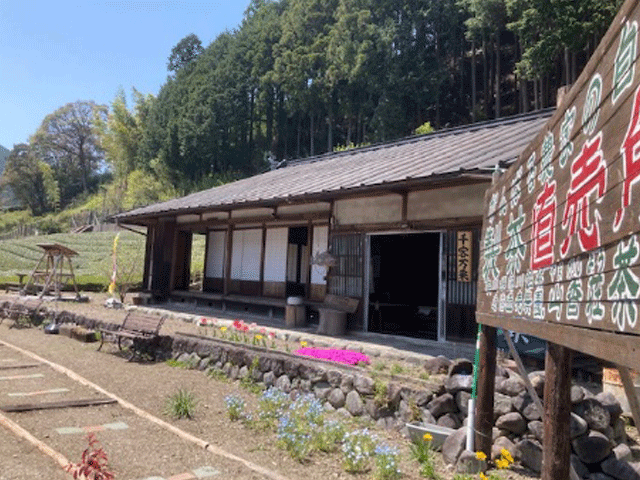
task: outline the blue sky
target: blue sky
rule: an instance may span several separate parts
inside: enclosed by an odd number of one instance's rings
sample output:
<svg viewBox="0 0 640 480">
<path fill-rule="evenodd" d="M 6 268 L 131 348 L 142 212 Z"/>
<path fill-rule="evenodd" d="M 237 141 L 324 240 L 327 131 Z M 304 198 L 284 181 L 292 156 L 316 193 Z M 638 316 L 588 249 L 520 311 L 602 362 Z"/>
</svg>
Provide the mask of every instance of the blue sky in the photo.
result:
<svg viewBox="0 0 640 480">
<path fill-rule="evenodd" d="M 0 144 L 11 150 L 15 144 L 25 142 L 35 132 L 46 115 L 67 103 L 79 100 L 90 100 L 109 105 L 121 86 L 129 95 L 132 86 L 141 92 L 157 94 L 167 75 L 166 64 L 172 48 L 186 35 L 194 32 L 206 47 L 219 33 L 239 27 L 249 0 L 223 1 L 136 1 L 58 1 L 0 0 Z"/>
</svg>

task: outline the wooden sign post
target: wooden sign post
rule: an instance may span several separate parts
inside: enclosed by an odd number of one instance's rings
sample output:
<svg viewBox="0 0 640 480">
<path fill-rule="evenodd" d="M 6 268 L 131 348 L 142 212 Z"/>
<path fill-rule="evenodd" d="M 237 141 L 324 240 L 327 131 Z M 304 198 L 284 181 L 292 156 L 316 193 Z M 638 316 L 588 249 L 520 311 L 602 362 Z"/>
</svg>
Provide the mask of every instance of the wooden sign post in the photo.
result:
<svg viewBox="0 0 640 480">
<path fill-rule="evenodd" d="M 477 319 L 484 325 L 510 330 L 547 340 L 545 408 L 545 441 L 542 480 L 568 478 L 570 446 L 568 432 L 571 350 L 577 350 L 631 368 L 640 368 L 640 76 L 638 34 L 640 7 L 638 0 L 627 0 L 577 82 L 566 94 L 553 117 L 509 170 L 498 179 L 487 193 L 480 257 Z"/>
</svg>

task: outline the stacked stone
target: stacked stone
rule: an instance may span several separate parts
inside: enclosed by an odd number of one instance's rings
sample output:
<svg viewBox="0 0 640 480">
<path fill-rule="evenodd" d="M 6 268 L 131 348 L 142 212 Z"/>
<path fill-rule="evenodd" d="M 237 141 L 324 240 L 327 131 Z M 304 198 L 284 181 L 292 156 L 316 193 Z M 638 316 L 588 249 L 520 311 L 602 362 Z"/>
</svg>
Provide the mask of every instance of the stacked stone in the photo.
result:
<svg viewBox="0 0 640 480">
<path fill-rule="evenodd" d="M 630 448 L 619 401 L 610 393 L 599 393 L 595 395 L 583 387 L 574 385 L 571 391 L 572 409 L 570 431 L 572 443 L 571 461 L 576 472 L 581 479 L 596 480 L 625 480 L 640 479 L 640 463 L 633 461 L 640 453 L 637 447 Z M 495 385 L 493 443 L 491 455 L 493 459 L 499 458 L 502 448 L 507 449 L 521 465 L 540 473 L 542 464 L 542 446 L 544 430 L 542 416 L 528 392 L 521 376 L 510 370 L 498 367 Z M 445 393 L 431 401 L 428 407 L 437 405 L 437 413 L 441 412 L 439 405 L 446 404 L 449 408 L 448 417 L 434 415 L 437 424 L 443 425 L 442 417 L 449 423 L 451 416 L 459 419 L 464 415 L 461 406 L 463 396 L 461 392 L 469 393 L 471 389 L 466 387 L 463 381 L 457 378 L 460 374 L 452 373 L 445 382 Z M 467 429 L 464 425 L 446 440 L 443 446 L 443 457 L 447 463 L 455 465 L 458 471 L 464 471 L 465 465 L 461 461 L 466 442 Z M 537 395 L 542 399 L 544 388 L 544 371 L 536 371 L 528 375 Z"/>
</svg>

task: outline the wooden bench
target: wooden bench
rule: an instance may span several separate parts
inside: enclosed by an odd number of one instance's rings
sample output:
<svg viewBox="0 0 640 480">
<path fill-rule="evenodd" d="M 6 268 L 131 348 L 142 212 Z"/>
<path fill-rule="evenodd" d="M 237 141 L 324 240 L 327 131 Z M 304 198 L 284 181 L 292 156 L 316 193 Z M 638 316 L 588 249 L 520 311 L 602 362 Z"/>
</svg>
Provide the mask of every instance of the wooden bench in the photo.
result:
<svg viewBox="0 0 640 480">
<path fill-rule="evenodd" d="M 346 322 L 347 314 L 352 314 L 356 312 L 359 306 L 360 300 L 355 298 L 337 296 L 331 294 L 327 294 L 322 305 L 318 307 L 319 315 L 319 324 L 317 333 L 335 336 L 343 336 L 346 332 Z"/>
<path fill-rule="evenodd" d="M 30 326 L 34 324 L 40 311 L 43 301 L 42 299 L 34 298 L 19 297 L 3 309 L 1 322 L 6 318 L 13 320 L 13 324 L 8 328 Z"/>
<path fill-rule="evenodd" d="M 130 362 L 136 355 L 140 355 L 144 353 L 149 354 L 155 361 L 155 348 L 161 326 L 164 322 L 164 316 L 151 315 L 142 313 L 134 309 L 128 312 L 120 328 L 112 329 L 103 328 L 99 329 L 101 336 L 101 341 L 97 351 L 101 349 L 105 341 L 109 341 L 116 343 L 121 351 L 123 339 L 131 340 L 132 344 L 131 348 L 132 354 L 129 359 Z M 112 339 L 107 340 L 107 336 Z"/>
</svg>

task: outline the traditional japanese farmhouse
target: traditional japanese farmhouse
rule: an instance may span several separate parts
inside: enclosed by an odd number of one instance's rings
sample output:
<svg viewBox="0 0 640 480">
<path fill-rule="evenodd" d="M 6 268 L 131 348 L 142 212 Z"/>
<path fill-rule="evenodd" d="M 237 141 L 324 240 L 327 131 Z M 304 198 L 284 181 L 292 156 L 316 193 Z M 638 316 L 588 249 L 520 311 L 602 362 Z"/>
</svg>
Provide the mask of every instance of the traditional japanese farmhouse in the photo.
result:
<svg viewBox="0 0 640 480">
<path fill-rule="evenodd" d="M 282 319 L 288 297 L 296 297 L 306 306 L 307 320 L 313 322 L 327 295 L 356 299 L 357 309 L 349 315 L 347 329 L 423 338 L 443 342 L 467 342 L 475 338 L 475 315 L 478 256 L 485 190 L 491 185 L 492 172 L 513 162 L 551 116 L 550 110 L 457 128 L 384 144 L 287 162 L 286 166 L 225 185 L 117 215 L 117 223 L 148 227 L 143 285 L 158 300 L 193 301 L 215 310 L 252 308 Z M 204 278 L 201 289 L 190 290 L 192 236 L 206 235 Z"/>
</svg>

